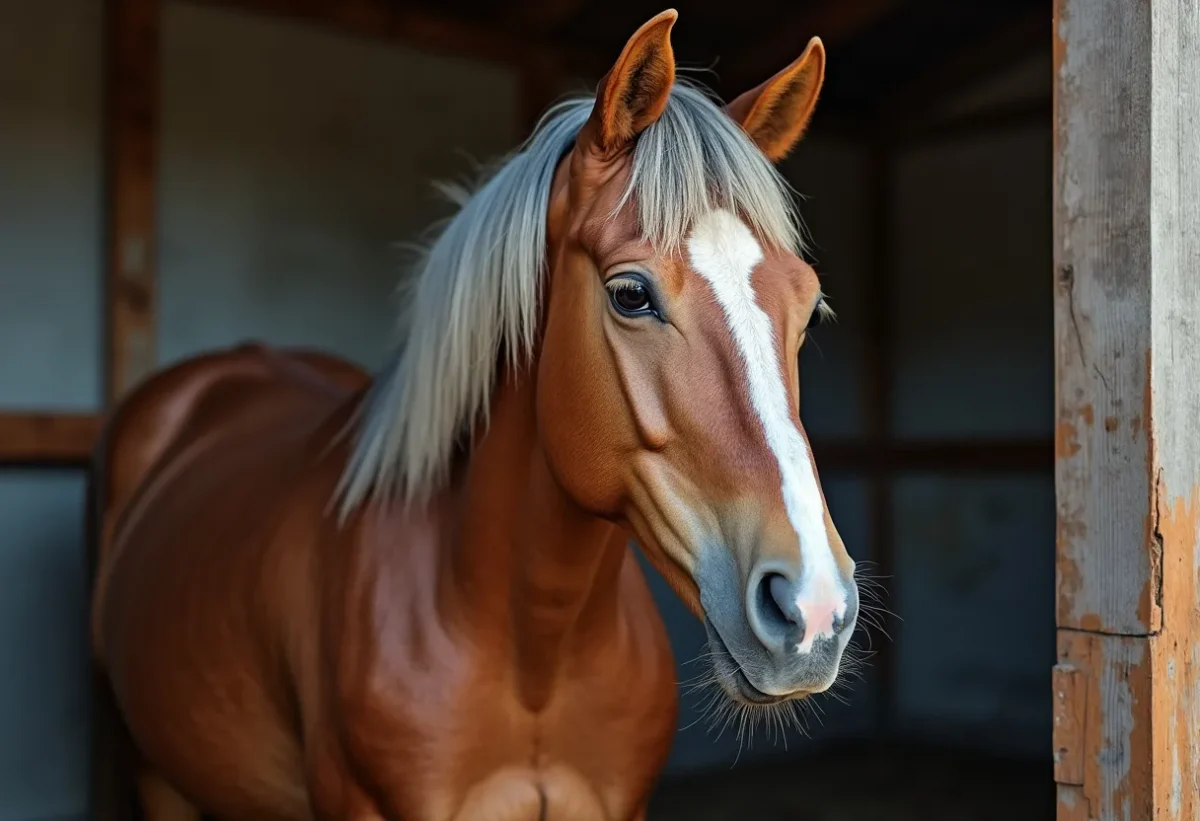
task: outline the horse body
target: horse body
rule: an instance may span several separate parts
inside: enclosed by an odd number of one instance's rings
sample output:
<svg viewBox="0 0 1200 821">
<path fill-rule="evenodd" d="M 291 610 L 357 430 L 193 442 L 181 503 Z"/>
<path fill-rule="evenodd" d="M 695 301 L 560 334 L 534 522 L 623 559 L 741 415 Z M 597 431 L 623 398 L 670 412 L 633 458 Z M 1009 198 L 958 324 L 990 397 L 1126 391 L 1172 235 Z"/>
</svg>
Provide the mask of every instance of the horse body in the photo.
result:
<svg viewBox="0 0 1200 821">
<path fill-rule="evenodd" d="M 794 64 L 724 107 L 676 79 L 668 10 L 635 32 L 593 98 L 567 102 L 547 115 L 526 144 L 463 202 L 422 261 L 403 342 L 393 361 L 371 377 L 334 357 L 249 346 L 190 359 L 154 376 L 124 399 L 110 420 L 94 473 L 98 527 L 92 645 L 132 739 L 146 821 L 197 821 L 202 811 L 227 821 L 638 821 L 668 753 L 677 710 L 674 663 L 662 623 L 629 545 L 631 538 L 707 628 L 712 685 L 754 720 L 832 687 L 858 618 L 856 572 L 828 512 L 798 413 L 797 353 L 824 309 L 817 275 L 806 262 L 787 186 L 774 167 L 805 130 L 823 78 L 824 52 L 816 37 Z"/>
<path fill-rule="evenodd" d="M 95 642 L 139 751 L 174 790 L 223 820 L 326 817 L 459 819 L 630 818 L 637 814 L 669 747 L 675 723 L 674 668 L 662 623 L 624 536 L 609 525 L 579 535 L 597 581 L 566 621 L 556 612 L 533 613 L 555 658 L 540 682 L 521 672 L 517 658 L 546 653 L 540 646 L 518 650 L 510 588 L 494 581 L 517 577 L 516 551 L 537 548 L 506 528 L 503 513 L 477 523 L 460 516 L 465 496 L 482 489 L 492 495 L 487 508 L 519 510 L 528 482 L 492 483 L 486 457 L 419 517 L 403 510 L 373 511 L 343 526 L 325 513 L 345 457 L 338 436 L 360 396 L 282 353 L 242 349 L 166 370 L 130 397 L 108 431 L 108 488 L 96 593 Z M 505 453 L 520 439 L 521 414 L 499 411 L 478 451 Z M 145 452 L 146 421 L 174 428 Z M 144 463 L 143 478 L 122 470 L 126 461 Z M 540 602 L 539 591 L 526 588 L 526 602 Z M 470 610 L 449 604 L 470 596 Z M 523 403 L 518 390 L 505 405 Z"/>
</svg>

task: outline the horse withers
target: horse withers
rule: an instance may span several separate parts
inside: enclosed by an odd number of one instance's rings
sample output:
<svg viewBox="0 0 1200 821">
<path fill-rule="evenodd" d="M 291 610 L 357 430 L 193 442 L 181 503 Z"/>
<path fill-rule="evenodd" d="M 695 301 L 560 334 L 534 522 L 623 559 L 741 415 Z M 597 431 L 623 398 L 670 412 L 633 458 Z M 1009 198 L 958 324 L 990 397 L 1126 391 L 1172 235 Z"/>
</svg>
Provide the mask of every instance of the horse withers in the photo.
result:
<svg viewBox="0 0 1200 821">
<path fill-rule="evenodd" d="M 795 63 L 724 107 L 677 77 L 669 35 L 677 14 L 667 10 L 636 31 L 592 98 L 565 101 L 549 111 L 524 145 L 463 202 L 419 264 L 402 342 L 390 364 L 372 377 L 333 357 L 250 346 L 199 356 L 163 370 L 130 393 L 113 413 L 93 470 L 97 534 L 93 645 L 134 748 L 139 795 L 148 821 L 287 819 L 426 821 L 641 820 L 677 724 L 677 685 L 667 636 L 630 545 L 631 537 L 708 630 L 713 680 L 734 704 L 780 709 L 833 685 L 859 612 L 854 566 L 832 524 L 798 413 L 797 355 L 811 324 L 827 310 L 813 269 L 802 260 L 799 224 L 787 185 L 774 167 L 805 131 L 823 80 L 825 52 L 815 37 Z"/>
</svg>

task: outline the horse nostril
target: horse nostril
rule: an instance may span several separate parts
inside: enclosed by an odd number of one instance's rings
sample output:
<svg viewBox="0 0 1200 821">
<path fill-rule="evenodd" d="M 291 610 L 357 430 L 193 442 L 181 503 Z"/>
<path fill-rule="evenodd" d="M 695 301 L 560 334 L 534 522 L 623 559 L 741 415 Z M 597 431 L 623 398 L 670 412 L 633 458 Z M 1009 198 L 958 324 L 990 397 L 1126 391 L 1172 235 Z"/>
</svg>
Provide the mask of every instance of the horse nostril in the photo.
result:
<svg viewBox="0 0 1200 821">
<path fill-rule="evenodd" d="M 796 601 L 796 594 L 794 586 L 786 577 L 780 574 L 770 574 L 768 578 L 771 598 L 777 610 L 788 624 L 798 626 L 803 630 L 804 620 Z"/>
<path fill-rule="evenodd" d="M 835 642 L 854 623 L 856 607 L 853 591 L 846 591 L 836 576 L 818 574 L 801 582 L 797 578 L 802 574 L 789 572 L 791 568 L 777 565 L 755 568 L 744 598 L 749 628 L 765 649 L 776 655 L 809 654 L 818 642 Z"/>
<path fill-rule="evenodd" d="M 767 573 L 760 580 L 757 593 L 759 618 L 767 630 L 780 636 L 788 634 L 798 627 L 803 631 L 803 619 L 795 603 L 792 583 L 784 575 L 777 573 Z"/>
</svg>

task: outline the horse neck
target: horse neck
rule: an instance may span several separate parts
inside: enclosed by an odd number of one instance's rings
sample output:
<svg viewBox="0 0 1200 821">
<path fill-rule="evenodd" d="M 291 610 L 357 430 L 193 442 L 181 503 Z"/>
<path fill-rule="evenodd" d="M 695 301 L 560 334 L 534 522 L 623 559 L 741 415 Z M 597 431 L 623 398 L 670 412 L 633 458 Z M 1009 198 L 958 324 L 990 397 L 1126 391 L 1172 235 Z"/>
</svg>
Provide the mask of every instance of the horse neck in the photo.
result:
<svg viewBox="0 0 1200 821">
<path fill-rule="evenodd" d="M 534 378 L 517 380 L 501 378 L 486 431 L 477 440 L 458 488 L 459 523 L 443 591 L 443 603 L 461 612 L 467 624 L 484 631 L 506 624 L 522 700 L 533 710 L 545 705 L 571 646 L 599 647 L 616 627 L 618 583 L 626 552 L 624 536 L 610 523 L 590 515 L 571 500 L 553 478 L 536 433 Z"/>
</svg>

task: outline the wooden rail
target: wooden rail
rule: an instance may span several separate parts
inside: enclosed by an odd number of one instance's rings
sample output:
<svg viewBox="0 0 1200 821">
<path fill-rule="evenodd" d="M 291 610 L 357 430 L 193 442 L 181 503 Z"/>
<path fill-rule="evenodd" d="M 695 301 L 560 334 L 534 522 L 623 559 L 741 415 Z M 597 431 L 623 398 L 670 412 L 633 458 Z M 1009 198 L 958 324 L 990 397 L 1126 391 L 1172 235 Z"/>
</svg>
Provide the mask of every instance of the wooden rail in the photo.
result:
<svg viewBox="0 0 1200 821">
<path fill-rule="evenodd" d="M 87 461 L 102 424 L 102 417 L 94 414 L 8 413 L 0 413 L 0 466 L 81 466 Z"/>
</svg>

